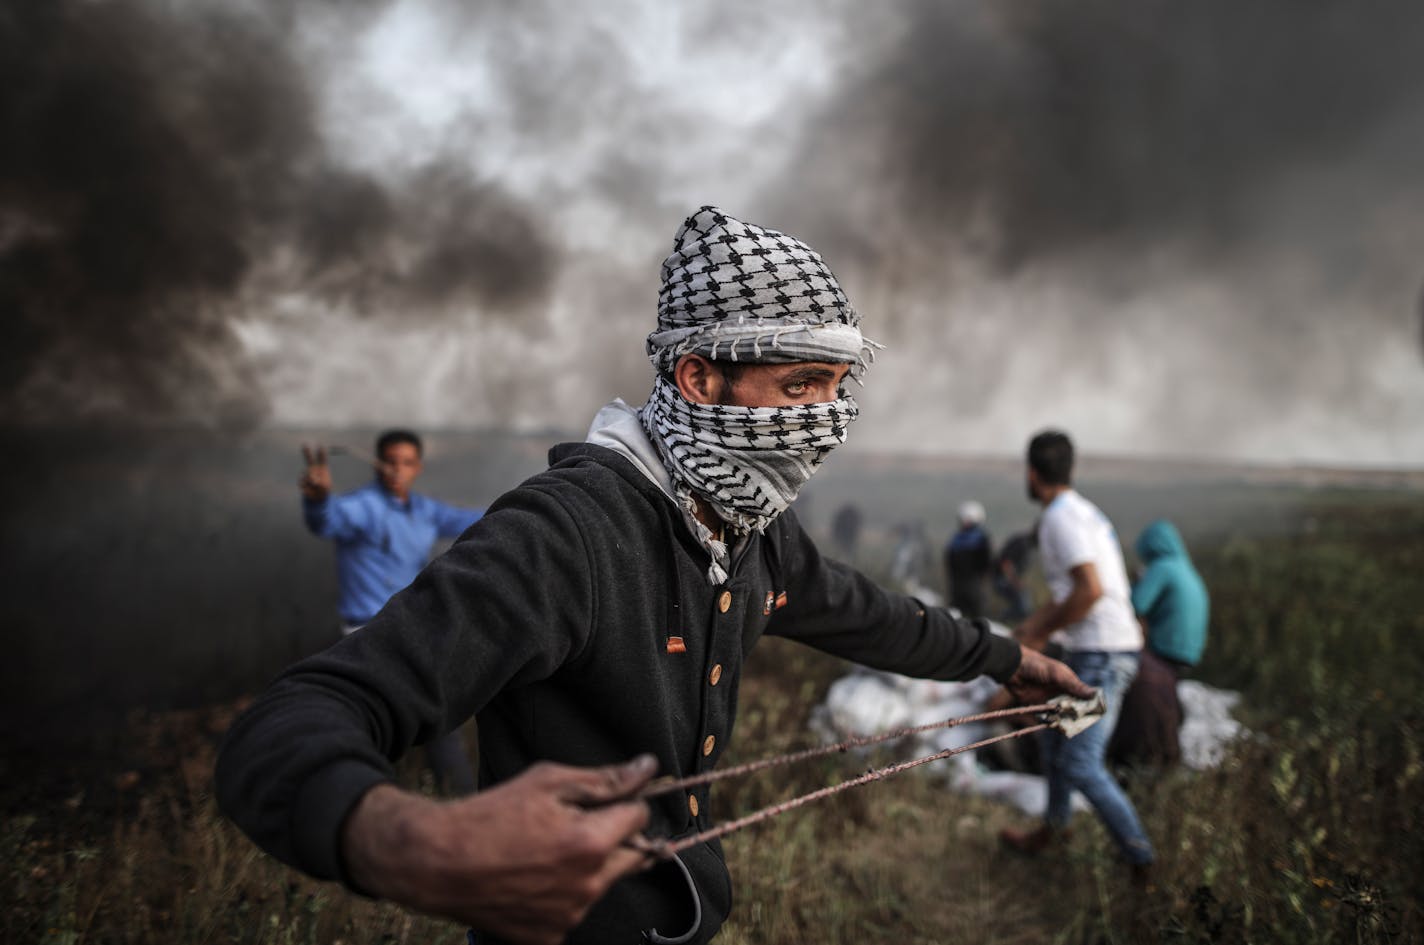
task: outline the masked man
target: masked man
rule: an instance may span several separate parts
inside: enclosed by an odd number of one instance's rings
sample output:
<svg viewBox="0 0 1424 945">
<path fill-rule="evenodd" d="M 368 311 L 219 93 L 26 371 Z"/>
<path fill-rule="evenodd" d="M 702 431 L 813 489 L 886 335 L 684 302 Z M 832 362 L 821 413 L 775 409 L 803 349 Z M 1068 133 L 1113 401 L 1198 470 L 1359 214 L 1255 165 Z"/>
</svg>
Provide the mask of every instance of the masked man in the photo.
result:
<svg viewBox="0 0 1424 945">
<path fill-rule="evenodd" d="M 472 925 L 478 942 L 695 943 L 710 940 L 730 910 L 731 884 L 718 842 L 700 844 L 656 862 L 630 844 L 635 836 L 682 837 L 707 828 L 707 787 L 641 801 L 635 795 L 657 771 L 677 778 L 713 769 L 731 738 L 743 661 L 762 634 L 780 635 L 882 669 L 942 679 L 988 675 L 1039 696 L 1090 693 L 1063 665 L 909 597 L 888 593 L 858 573 L 822 557 L 787 507 L 858 414 L 843 381 L 864 374 L 870 352 L 856 314 L 821 257 L 798 240 L 705 207 L 685 221 L 663 266 L 657 328 L 647 340 L 656 375 L 649 401 L 638 410 L 616 400 L 596 416 L 586 442 L 555 447 L 550 468 L 494 502 L 482 520 L 351 638 L 287 671 L 230 732 L 217 768 L 222 808 L 268 851 L 318 877 Z M 395 787 L 390 760 L 475 714 L 480 731 L 480 793 L 457 801 L 436 801 Z"/>
</svg>

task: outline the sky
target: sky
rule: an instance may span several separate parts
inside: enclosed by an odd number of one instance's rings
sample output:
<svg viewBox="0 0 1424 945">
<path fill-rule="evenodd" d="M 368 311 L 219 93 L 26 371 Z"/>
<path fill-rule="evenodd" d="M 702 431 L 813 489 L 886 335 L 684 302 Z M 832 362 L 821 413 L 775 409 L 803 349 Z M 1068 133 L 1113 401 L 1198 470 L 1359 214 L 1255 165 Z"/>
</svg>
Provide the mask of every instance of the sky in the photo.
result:
<svg viewBox="0 0 1424 945">
<path fill-rule="evenodd" d="M 682 219 L 703 204 L 794 234 L 822 252 L 883 350 L 867 378 L 851 449 L 1011 456 L 1038 428 L 1061 426 L 1092 452 L 1204 460 L 1407 467 L 1424 461 L 1424 6 L 1388 1 L 1351 9 L 1325 2 L 947 0 L 720 3 L 380 0 L 53 0 L 0 12 L 0 307 L 6 314 L 0 392 L 8 423 L 33 427 L 178 424 L 230 429 L 361 426 L 581 431 L 606 399 L 643 400 L 652 378 L 642 341 L 654 323 L 659 266 Z"/>
</svg>

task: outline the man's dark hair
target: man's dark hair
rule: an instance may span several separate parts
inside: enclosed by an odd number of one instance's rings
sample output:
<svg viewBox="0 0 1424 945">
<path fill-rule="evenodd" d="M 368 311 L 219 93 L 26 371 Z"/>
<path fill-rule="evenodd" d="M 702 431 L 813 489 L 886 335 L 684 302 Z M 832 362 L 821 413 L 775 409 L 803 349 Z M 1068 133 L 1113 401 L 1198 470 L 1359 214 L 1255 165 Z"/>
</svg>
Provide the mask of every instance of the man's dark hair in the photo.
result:
<svg viewBox="0 0 1424 945">
<path fill-rule="evenodd" d="M 375 453 L 377 459 L 384 460 L 386 448 L 401 443 L 407 443 L 414 446 L 419 456 L 423 457 L 423 445 L 419 436 L 412 431 L 405 429 L 391 429 L 380 434 L 376 440 Z"/>
<path fill-rule="evenodd" d="M 728 383 L 735 383 L 741 376 L 748 362 L 736 362 L 728 360 L 715 360 L 708 358 L 709 362 L 716 368 Z M 676 385 L 675 374 L 671 371 L 661 372 L 668 383 Z"/>
<path fill-rule="evenodd" d="M 716 360 L 712 362 L 718 369 L 725 382 L 729 385 L 735 385 L 739 380 L 742 375 L 745 364 L 744 362 L 735 362 L 724 360 Z"/>
<path fill-rule="evenodd" d="M 1045 485 L 1071 485 L 1074 456 L 1073 444 L 1067 434 L 1056 430 L 1047 430 L 1035 435 L 1030 442 L 1027 451 L 1027 463 Z"/>
<path fill-rule="evenodd" d="M 708 359 L 712 365 L 716 368 L 726 383 L 730 385 L 735 385 L 743 374 L 748 362 L 735 362 L 727 360 L 716 360 Z M 675 375 L 671 372 L 663 372 L 662 376 L 671 386 L 676 387 Z"/>
</svg>

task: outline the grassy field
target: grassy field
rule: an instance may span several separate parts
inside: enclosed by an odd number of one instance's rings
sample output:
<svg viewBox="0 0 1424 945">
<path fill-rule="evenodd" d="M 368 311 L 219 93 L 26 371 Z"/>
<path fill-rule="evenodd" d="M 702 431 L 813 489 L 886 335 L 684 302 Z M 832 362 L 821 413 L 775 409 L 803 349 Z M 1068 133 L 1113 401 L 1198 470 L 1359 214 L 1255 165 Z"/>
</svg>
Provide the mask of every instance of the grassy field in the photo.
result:
<svg viewBox="0 0 1424 945">
<path fill-rule="evenodd" d="M 1071 845 L 1032 861 L 998 849 L 995 831 L 1023 819 L 1000 804 L 948 794 L 934 779 L 911 774 L 853 791 L 728 838 L 737 903 L 719 941 L 727 943 L 1137 943 L 1406 943 L 1424 940 L 1424 804 L 1424 702 L 1418 694 L 1424 659 L 1424 499 L 1413 493 L 1324 491 L 1314 494 L 1290 529 L 1259 538 L 1234 537 L 1193 549 L 1213 594 L 1213 634 L 1200 678 L 1244 693 L 1240 716 L 1252 732 L 1215 772 L 1135 773 L 1128 785 L 1162 858 L 1151 889 L 1134 889 L 1093 817 L 1080 817 Z M 0 929 L 6 942 L 460 943 L 462 930 L 314 883 L 262 856 L 215 811 L 209 782 L 214 748 L 235 707 L 218 705 L 184 712 L 132 713 L 119 738 L 59 767 L 37 755 L 9 755 L 0 771 L 5 810 L 0 828 Z M 804 743 L 807 714 L 844 665 L 774 639 L 757 649 L 745 685 L 733 763 Z M 716 795 L 718 817 L 728 817 L 853 774 L 841 758 L 739 783 Z M 421 784 L 418 766 L 406 764 L 407 783 Z"/>
<path fill-rule="evenodd" d="M 1278 943 L 1415 942 L 1424 934 L 1424 837 L 1420 836 L 1424 777 L 1424 702 L 1418 695 L 1424 652 L 1424 501 L 1344 493 L 1320 496 L 1305 511 L 1297 534 L 1200 549 L 1198 562 L 1213 592 L 1213 635 L 1201 678 L 1245 693 L 1241 718 L 1253 732 L 1216 771 L 1134 775 L 1129 787 L 1161 857 L 1152 889 L 1135 891 L 1093 817 L 1079 817 L 1073 844 L 1059 854 L 1031 861 L 996 848 L 996 829 L 1019 818 L 996 804 L 946 795 L 932 781 L 911 776 L 834 799 L 814 814 L 778 823 L 728 844 L 742 902 L 724 937 L 729 942 L 863 941 L 1023 943 L 1243 942 Z M 742 756 L 757 754 L 770 720 L 803 719 L 806 701 L 840 670 L 788 648 L 762 652 Z M 836 776 L 820 770 L 784 789 L 810 789 Z M 767 797 L 730 798 L 736 808 L 755 806 Z M 798 675 L 811 680 L 799 692 L 785 683 Z"/>
</svg>

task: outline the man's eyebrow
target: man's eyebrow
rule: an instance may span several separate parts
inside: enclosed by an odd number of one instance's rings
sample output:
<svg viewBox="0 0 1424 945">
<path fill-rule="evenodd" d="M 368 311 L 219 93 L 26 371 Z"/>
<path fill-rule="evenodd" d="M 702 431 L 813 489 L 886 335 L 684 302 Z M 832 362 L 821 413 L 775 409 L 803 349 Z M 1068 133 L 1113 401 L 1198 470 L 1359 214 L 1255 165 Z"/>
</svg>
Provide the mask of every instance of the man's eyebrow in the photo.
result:
<svg viewBox="0 0 1424 945">
<path fill-rule="evenodd" d="M 808 365 L 799 367 L 785 375 L 783 381 L 788 382 L 795 382 L 826 378 L 832 378 L 836 377 L 836 372 L 826 367 Z"/>
</svg>

